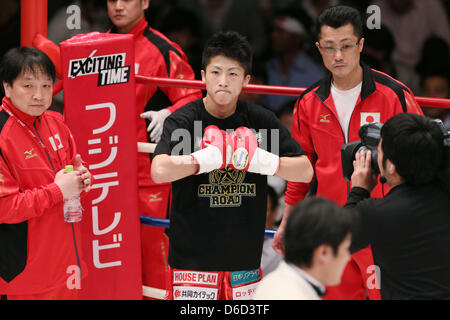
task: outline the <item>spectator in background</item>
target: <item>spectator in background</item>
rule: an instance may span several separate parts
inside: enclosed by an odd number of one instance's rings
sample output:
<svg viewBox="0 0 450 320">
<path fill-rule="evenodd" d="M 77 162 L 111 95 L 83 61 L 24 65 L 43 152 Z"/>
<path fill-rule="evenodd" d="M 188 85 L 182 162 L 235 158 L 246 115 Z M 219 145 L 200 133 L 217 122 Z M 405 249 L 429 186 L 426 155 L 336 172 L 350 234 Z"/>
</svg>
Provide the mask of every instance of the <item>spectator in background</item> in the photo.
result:
<svg viewBox="0 0 450 320">
<path fill-rule="evenodd" d="M 20 2 L 16 0 L 5 0 L 0 2 L 0 38 L 2 39 L 0 47 L 0 58 L 11 48 L 16 47 L 20 45 Z M 4 94 L 2 90 L 0 90 L 0 99 L 4 98 Z"/>
<path fill-rule="evenodd" d="M 439 37 L 433 36 L 426 40 L 421 53 L 421 59 L 415 68 L 420 75 L 420 83 L 421 95 L 427 97 L 448 99 L 450 96 L 449 86 L 450 82 L 450 53 L 449 46 L 446 41 Z M 437 118 L 442 120 L 446 128 L 450 131 L 450 109 L 431 107 L 422 107 L 423 111 L 426 116 L 433 118 Z"/>
<path fill-rule="evenodd" d="M 321 65 L 321 58 L 319 53 L 315 50 L 314 25 L 315 20 L 320 12 L 325 8 L 331 6 L 336 5 L 341 1 L 337 0 L 307 0 L 303 1 L 293 0 L 260 0 L 260 5 L 264 16 L 265 22 L 267 26 L 272 26 L 276 18 L 279 16 L 287 15 L 295 18 L 302 23 L 305 30 L 304 51 L 319 65 Z"/>
<path fill-rule="evenodd" d="M 78 0 L 61 6 L 59 10 L 54 13 L 48 24 L 48 39 L 57 44 L 78 34 L 82 34 L 96 31 L 101 32 L 107 31 L 110 25 L 105 7 L 105 0 Z M 52 109 L 63 114 L 64 106 L 63 90 L 54 97 Z M 75 25 L 68 25 L 68 22 L 74 23 L 76 17 L 72 11 L 67 12 L 68 6 L 74 5 L 80 8 L 80 22 L 79 26 Z"/>
<path fill-rule="evenodd" d="M 421 79 L 421 84 L 422 96 L 428 97 L 450 99 L 450 72 L 448 68 L 444 69 L 429 70 Z M 437 118 L 442 120 L 446 129 L 450 131 L 450 109 L 441 108 L 435 107 L 430 107 L 422 106 L 423 113 L 427 116 L 433 118 Z"/>
<path fill-rule="evenodd" d="M 391 32 L 387 27 L 381 25 L 381 29 L 369 29 L 366 27 L 363 32 L 365 39 L 365 43 L 361 58 L 365 62 L 371 67 L 387 74 L 392 77 L 396 77 L 397 73 L 395 64 L 392 59 L 392 54 L 395 48 L 395 41 Z"/>
<path fill-rule="evenodd" d="M 284 200 L 287 182 L 287 181 L 279 177 L 275 176 L 268 176 L 268 185 L 274 189 L 278 197 L 278 214 L 280 218 L 276 220 L 281 219 L 283 213 L 284 207 Z M 277 117 L 283 125 L 292 135 L 292 118 L 293 108 L 295 104 L 296 100 L 291 100 L 284 104 L 283 106 L 276 114 Z"/>
<path fill-rule="evenodd" d="M 271 23 L 273 22 L 273 18 L 279 13 L 284 12 L 284 13 L 289 12 L 294 16 L 298 18 L 304 25 L 308 33 L 314 33 L 313 26 L 314 28 L 314 22 L 319 14 L 326 8 L 332 6 L 336 5 L 341 1 L 337 0 L 307 0 L 303 1 L 293 0 L 263 0 L 261 5 L 267 14 L 266 14 L 269 19 L 268 22 Z"/>
<path fill-rule="evenodd" d="M 266 13 L 266 18 L 268 18 L 268 22 L 271 24 L 275 16 L 279 13 L 285 13 L 290 12 L 294 16 L 298 18 L 304 25 L 308 33 L 313 33 L 313 28 L 314 22 L 318 15 L 326 8 L 330 6 L 337 5 L 339 2 L 339 0 L 307 0 L 303 1 L 293 0 L 263 0 L 261 5 Z"/>
<path fill-rule="evenodd" d="M 312 20 L 314 22 L 320 14 L 322 11 L 331 6 L 333 6 L 338 5 L 340 1 L 338 0 L 305 0 L 307 1 L 302 1 L 300 2 L 305 11 L 306 11 Z"/>
<path fill-rule="evenodd" d="M 201 33 L 202 45 L 214 32 L 231 30 L 238 32 L 246 37 L 252 46 L 255 57 L 260 57 L 264 52 L 266 45 L 266 32 L 263 18 L 258 0 L 248 0 L 244 1 L 234 0 L 177 0 L 177 6 L 197 13 L 202 24 Z"/>
<path fill-rule="evenodd" d="M 294 207 L 287 223 L 284 237 L 285 255 L 284 261 L 280 262 L 278 268 L 262 280 L 255 293 L 255 300 L 268 299 L 303 300 L 319 300 L 325 293 L 325 285 L 336 285 L 340 283 L 343 271 L 350 258 L 350 251 L 351 237 L 355 223 L 355 216 L 352 211 L 347 210 L 328 200 L 321 198 L 311 197 Z"/>
<path fill-rule="evenodd" d="M 20 45 L 20 1 L 14 0 L 2 0 L 0 3 L 0 37 L 2 40 L 0 46 L 0 58 L 11 48 L 16 47 Z"/>
<path fill-rule="evenodd" d="M 170 14 L 171 11 L 177 8 L 176 4 L 176 0 L 151 0 L 149 4 L 149 10 L 146 10 L 145 17 L 147 21 L 151 22 L 151 27 L 156 29 L 160 31 L 162 26 L 166 21 L 166 15 Z M 176 21 L 172 21 L 173 23 L 177 23 Z"/>
<path fill-rule="evenodd" d="M 416 71 L 422 76 L 426 74 L 431 70 L 446 70 L 450 69 L 450 53 L 449 46 L 445 40 L 439 37 L 433 36 L 428 38 L 425 42 L 421 52 L 421 57 L 419 62 L 416 67 Z"/>
<path fill-rule="evenodd" d="M 267 78 L 265 70 L 264 65 L 261 61 L 262 60 L 255 60 L 253 63 L 253 70 L 251 78 L 249 84 L 262 85 L 266 84 L 266 78 Z M 241 92 L 240 98 L 238 99 L 248 102 L 256 104 L 262 105 L 263 96 L 265 96 L 263 94 L 255 93 Z"/>
<path fill-rule="evenodd" d="M 188 57 L 188 60 L 194 71 L 197 79 L 200 79 L 201 63 L 202 48 L 200 36 L 201 28 L 199 19 L 195 13 L 185 9 L 179 8 L 174 8 L 168 11 L 160 25 L 160 31 L 164 34 L 172 41 L 178 44 Z"/>
<path fill-rule="evenodd" d="M 338 1 L 340 5 L 344 5 L 352 7 L 356 9 L 362 13 L 366 12 L 368 6 L 370 5 L 371 1 L 372 0 L 340 0 Z M 314 1 L 312 0 L 311 0 L 309 1 Z"/>
<path fill-rule="evenodd" d="M 296 15 L 305 27 L 308 33 L 308 37 L 305 43 L 307 44 L 305 50 L 310 57 L 319 65 L 322 66 L 322 61 L 321 57 L 319 53 L 315 47 L 315 42 L 316 40 L 314 36 L 315 33 L 314 26 L 315 21 L 321 12 L 328 7 L 337 5 L 342 3 L 340 0 L 307 0 L 303 1 L 294 1 L 299 3 L 300 9 L 296 11 Z"/>
<path fill-rule="evenodd" d="M 279 204 L 278 208 L 279 216 L 281 217 L 283 213 L 284 207 L 284 200 L 287 182 L 287 181 L 279 177 L 275 176 L 268 176 L 268 185 L 272 187 L 276 192 L 278 196 Z M 296 99 L 289 101 L 283 105 L 281 109 L 276 113 L 277 117 L 280 121 L 288 130 L 292 135 L 292 129 L 293 109 L 295 105 Z"/>
<path fill-rule="evenodd" d="M 48 39 L 58 44 L 63 41 L 70 38 L 75 35 L 96 31 L 101 32 L 106 32 L 110 26 L 110 24 L 105 7 L 105 0 L 77 0 L 60 8 L 49 22 L 48 27 Z M 72 26 L 67 23 L 75 20 L 70 17 L 73 15 L 72 11 L 67 12 L 67 8 L 71 5 L 74 5 L 80 8 L 80 23 L 79 27 L 75 25 Z"/>
<path fill-rule="evenodd" d="M 382 23 L 388 27 L 392 32 L 396 43 L 396 47 L 393 53 L 393 59 L 397 64 L 398 80 L 404 83 L 408 86 L 415 92 L 419 89 L 419 81 L 414 69 L 419 61 L 422 48 L 427 38 L 433 35 L 441 37 L 450 45 L 450 28 L 444 8 L 439 0 L 431 0 L 427 1 L 417 0 L 376 0 L 371 3 L 379 6 L 381 14 Z"/>
<path fill-rule="evenodd" d="M 292 99 L 292 97 L 291 96 L 291 100 L 286 102 L 278 111 L 276 114 L 278 118 L 289 131 L 292 135 L 292 126 L 293 112 L 296 101 L 296 99 Z"/>
<path fill-rule="evenodd" d="M 271 272 L 276 269 L 283 256 L 274 251 L 272 247 L 273 238 L 265 238 L 264 240 L 261 261 L 261 269 L 264 277 Z M 278 207 L 279 209 L 279 198 L 274 188 L 269 185 L 268 187 L 267 208 L 266 222 L 265 229 L 273 229 L 276 227 L 279 214 Z"/>
<path fill-rule="evenodd" d="M 306 34 L 303 26 L 296 18 L 288 16 L 280 16 L 274 22 L 271 40 L 271 47 L 274 57 L 267 61 L 266 66 L 267 80 L 267 84 L 272 85 L 285 86 L 308 87 L 321 79 L 325 73 L 307 54 L 303 49 Z M 263 101 L 263 105 L 276 113 L 286 102 L 292 99 L 292 97 L 275 95 L 265 95 Z"/>
</svg>

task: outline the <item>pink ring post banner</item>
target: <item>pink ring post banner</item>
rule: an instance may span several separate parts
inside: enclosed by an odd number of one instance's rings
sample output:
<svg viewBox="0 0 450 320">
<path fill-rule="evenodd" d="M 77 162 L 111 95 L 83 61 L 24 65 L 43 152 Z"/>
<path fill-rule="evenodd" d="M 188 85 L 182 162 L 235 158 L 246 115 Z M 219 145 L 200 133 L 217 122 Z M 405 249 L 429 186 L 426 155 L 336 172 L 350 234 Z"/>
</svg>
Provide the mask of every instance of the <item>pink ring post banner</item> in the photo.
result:
<svg viewBox="0 0 450 320">
<path fill-rule="evenodd" d="M 137 151 L 134 66 L 134 43 L 131 35 L 90 33 L 76 36 L 61 43 L 61 48 L 65 109 L 65 119 L 73 134 L 78 150 L 93 176 L 92 189 L 83 199 L 82 246 L 83 259 L 88 265 L 88 275 L 82 280 L 79 295 L 80 299 L 142 299 L 140 228 L 138 208 L 137 171 Z"/>
</svg>

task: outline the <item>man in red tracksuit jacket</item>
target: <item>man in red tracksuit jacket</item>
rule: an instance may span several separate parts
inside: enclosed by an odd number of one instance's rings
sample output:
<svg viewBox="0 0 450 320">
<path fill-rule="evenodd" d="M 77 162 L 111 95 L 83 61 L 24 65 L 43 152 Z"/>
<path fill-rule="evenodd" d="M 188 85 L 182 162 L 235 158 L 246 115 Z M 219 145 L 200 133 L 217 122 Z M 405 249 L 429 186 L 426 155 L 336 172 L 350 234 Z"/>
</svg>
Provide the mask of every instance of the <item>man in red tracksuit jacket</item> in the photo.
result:
<svg viewBox="0 0 450 320">
<path fill-rule="evenodd" d="M 108 15 L 114 26 L 109 32 L 134 35 L 135 48 L 135 73 L 139 75 L 194 80 L 195 76 L 186 56 L 179 46 L 170 40 L 158 31 L 148 26 L 143 13 L 149 6 L 149 0 L 107 0 Z M 160 139 L 165 118 L 175 110 L 192 101 L 201 98 L 201 90 L 159 86 L 136 83 L 136 106 L 137 138 L 139 142 L 152 142 L 157 143 Z M 168 269 L 167 261 L 168 247 L 168 240 L 162 228 L 142 226 L 141 231 L 142 251 L 143 285 L 164 289 L 166 285 L 165 274 Z M 152 179 L 150 173 L 151 161 L 149 154 L 138 153 L 138 162 L 139 206 L 141 215 L 166 218 L 170 201 L 171 183 L 156 184 Z"/>
<path fill-rule="evenodd" d="M 3 58 L 0 70 L 0 76 L 5 93 L 0 111 L 0 299 L 76 299 L 81 278 L 86 276 L 86 266 L 82 259 L 79 224 L 65 222 L 63 211 L 64 199 L 68 199 L 90 189 L 91 176 L 76 153 L 76 147 L 72 136 L 61 115 L 52 111 L 46 111 L 52 100 L 52 86 L 55 79 L 55 69 L 49 58 L 36 48 L 24 47 L 11 49 Z M 65 165 L 74 165 L 75 172 L 64 173 Z"/>
<path fill-rule="evenodd" d="M 369 122 L 378 122 L 383 123 L 396 114 L 403 112 L 423 114 L 415 100 L 411 90 L 401 83 L 385 74 L 374 70 L 360 62 L 360 53 L 363 49 L 362 24 L 359 12 L 353 8 L 342 6 L 337 6 L 326 9 L 318 18 L 317 23 L 318 41 L 316 45 L 322 56 L 324 64 L 331 74 L 306 90 L 297 101 L 293 116 L 293 136 L 300 144 L 314 165 L 317 188 L 316 196 L 324 196 L 341 205 L 345 204 L 351 185 L 343 178 L 340 148 L 346 143 L 360 140 L 358 133 L 361 126 Z M 376 279 L 375 270 L 371 251 L 369 247 L 352 255 L 352 259 L 348 263 L 339 286 L 328 287 L 325 299 L 365 299 L 367 294 L 371 299 L 380 299 L 379 284 Z M 296 183 L 288 182 L 285 200 L 286 204 L 281 225 L 274 238 L 273 248 L 282 253 L 282 240 L 285 224 L 291 208 L 305 197 L 310 188 L 311 184 Z M 372 197 L 382 197 L 382 190 L 380 186 L 372 192 Z"/>
</svg>

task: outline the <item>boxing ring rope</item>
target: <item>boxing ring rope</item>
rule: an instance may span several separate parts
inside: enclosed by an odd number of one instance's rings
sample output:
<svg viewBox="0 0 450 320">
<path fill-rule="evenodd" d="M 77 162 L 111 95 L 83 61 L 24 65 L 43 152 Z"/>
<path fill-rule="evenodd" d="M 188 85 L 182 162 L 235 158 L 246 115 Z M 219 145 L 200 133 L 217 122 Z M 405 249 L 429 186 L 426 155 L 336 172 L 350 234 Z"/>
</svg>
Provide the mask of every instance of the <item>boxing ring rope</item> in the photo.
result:
<svg viewBox="0 0 450 320">
<path fill-rule="evenodd" d="M 157 227 L 169 228 L 170 226 L 170 220 L 168 219 L 144 216 L 140 216 L 140 220 L 141 224 L 146 225 Z M 274 234 L 275 234 L 276 230 L 270 229 L 266 229 L 265 232 L 264 237 L 267 238 L 273 238 Z"/>
<path fill-rule="evenodd" d="M 136 75 L 135 78 L 137 83 L 156 85 L 163 87 L 176 87 L 196 89 L 205 90 L 205 85 L 202 81 L 196 80 L 186 80 Z M 258 85 L 250 84 L 243 87 L 242 90 L 244 92 L 258 94 L 266 94 L 290 96 L 300 96 L 307 88 L 264 85 Z M 444 108 L 450 109 L 450 99 L 423 97 L 415 97 L 415 100 L 422 106 Z M 138 142 L 138 151 L 140 152 L 153 153 L 157 144 Z M 61 90 L 62 86 L 57 89 L 57 90 Z"/>
<path fill-rule="evenodd" d="M 167 78 L 153 77 L 140 75 L 136 75 L 135 78 L 137 83 L 157 85 L 163 87 L 177 87 L 197 89 L 205 90 L 205 85 L 202 81 L 196 80 L 187 80 Z M 250 84 L 242 88 L 243 92 L 258 94 L 293 96 L 300 96 L 307 88 L 264 85 L 260 85 Z M 419 105 L 429 107 L 437 107 L 450 109 L 450 99 L 446 99 L 425 97 L 415 97 L 415 99 Z"/>
<path fill-rule="evenodd" d="M 163 87 L 178 87 L 196 89 L 205 90 L 205 85 L 202 81 L 196 80 L 184 80 L 168 78 L 154 77 L 140 75 L 136 75 L 135 78 L 137 83 L 156 85 Z M 307 88 L 295 87 L 288 87 L 268 85 L 260 85 L 250 84 L 242 88 L 242 92 L 257 94 L 279 95 L 288 96 L 300 96 Z M 420 106 L 427 107 L 434 107 L 450 109 L 450 99 L 424 97 L 416 96 L 415 99 Z M 63 89 L 61 80 L 55 83 L 53 91 L 53 95 L 55 95 Z"/>
</svg>

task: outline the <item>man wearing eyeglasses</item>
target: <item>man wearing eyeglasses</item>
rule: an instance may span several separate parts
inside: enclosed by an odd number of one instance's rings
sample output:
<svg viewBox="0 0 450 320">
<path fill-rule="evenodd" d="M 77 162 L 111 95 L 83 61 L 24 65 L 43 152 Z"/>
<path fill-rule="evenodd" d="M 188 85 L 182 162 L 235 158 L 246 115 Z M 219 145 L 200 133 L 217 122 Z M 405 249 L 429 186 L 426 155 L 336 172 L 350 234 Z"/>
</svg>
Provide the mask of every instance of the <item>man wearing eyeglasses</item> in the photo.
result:
<svg viewBox="0 0 450 320">
<path fill-rule="evenodd" d="M 351 7 L 335 6 L 326 9 L 318 16 L 316 24 L 317 41 L 316 45 L 322 57 L 324 65 L 329 72 L 328 76 L 306 90 L 299 98 L 294 109 L 292 135 L 300 144 L 314 165 L 317 188 L 316 194 L 332 200 L 341 205 L 345 204 L 351 185 L 343 178 L 340 150 L 343 144 L 360 139 L 358 133 L 361 126 L 370 122 L 379 122 L 383 123 L 396 114 L 404 112 L 423 114 L 410 89 L 400 82 L 385 74 L 370 68 L 359 60 L 364 44 L 362 20 L 359 12 Z M 370 247 L 353 254 L 345 269 L 340 286 L 327 287 L 326 299 L 367 299 L 380 299 L 379 290 L 380 282 L 377 277 Z M 286 204 L 281 224 L 275 236 L 273 246 L 277 252 L 283 253 L 283 239 L 285 224 L 291 208 L 305 197 L 310 190 L 311 184 L 288 182 L 285 200 Z M 381 187 L 376 187 L 372 193 L 372 197 L 382 197 Z"/>
</svg>

